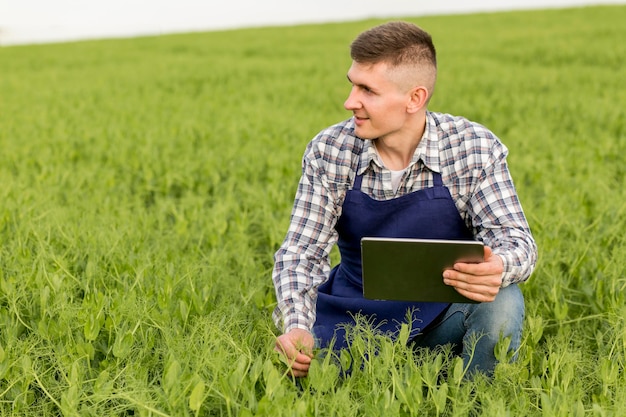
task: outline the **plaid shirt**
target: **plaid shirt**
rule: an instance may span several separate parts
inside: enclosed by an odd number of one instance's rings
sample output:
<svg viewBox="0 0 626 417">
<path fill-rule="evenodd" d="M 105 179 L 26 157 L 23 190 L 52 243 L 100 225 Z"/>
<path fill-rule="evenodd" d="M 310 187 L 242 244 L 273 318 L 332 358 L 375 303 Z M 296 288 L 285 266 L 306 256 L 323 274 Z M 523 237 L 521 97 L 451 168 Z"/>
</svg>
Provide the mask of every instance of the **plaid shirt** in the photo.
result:
<svg viewBox="0 0 626 417">
<path fill-rule="evenodd" d="M 494 134 L 484 127 L 467 119 L 439 113 L 427 112 L 426 130 L 395 193 L 392 188 L 390 171 L 384 168 L 371 141 L 358 138 L 354 133 L 354 121 L 350 119 L 330 127 L 320 133 L 308 144 L 303 159 L 303 169 L 296 195 L 289 228 L 285 240 L 275 255 L 273 277 L 278 303 L 273 315 L 276 325 L 286 332 L 294 328 L 311 329 L 315 321 L 315 307 L 318 286 L 328 279 L 331 268 L 329 254 L 338 237 L 335 226 L 341 214 L 343 200 L 356 175 L 363 174 L 362 191 L 377 200 L 392 199 L 433 185 L 432 171 L 441 173 L 444 185 L 448 188 L 462 218 L 478 240 L 490 246 L 504 261 L 503 287 L 526 280 L 531 274 L 537 259 L 537 249 L 526 220 L 506 163 L 507 149 Z"/>
</svg>

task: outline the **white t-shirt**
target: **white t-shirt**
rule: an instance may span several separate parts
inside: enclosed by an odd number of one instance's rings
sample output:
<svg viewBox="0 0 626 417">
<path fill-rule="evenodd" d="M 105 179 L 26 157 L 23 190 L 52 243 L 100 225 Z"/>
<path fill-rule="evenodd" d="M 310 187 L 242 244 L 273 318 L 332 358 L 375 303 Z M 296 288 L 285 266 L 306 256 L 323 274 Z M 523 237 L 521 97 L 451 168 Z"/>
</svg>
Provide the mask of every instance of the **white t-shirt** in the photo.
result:
<svg viewBox="0 0 626 417">
<path fill-rule="evenodd" d="M 402 169 L 404 170 L 397 170 L 399 171 L 391 170 L 390 169 L 391 175 L 392 185 L 394 193 L 396 193 L 400 184 L 401 179 L 406 170 L 407 169 Z"/>
</svg>

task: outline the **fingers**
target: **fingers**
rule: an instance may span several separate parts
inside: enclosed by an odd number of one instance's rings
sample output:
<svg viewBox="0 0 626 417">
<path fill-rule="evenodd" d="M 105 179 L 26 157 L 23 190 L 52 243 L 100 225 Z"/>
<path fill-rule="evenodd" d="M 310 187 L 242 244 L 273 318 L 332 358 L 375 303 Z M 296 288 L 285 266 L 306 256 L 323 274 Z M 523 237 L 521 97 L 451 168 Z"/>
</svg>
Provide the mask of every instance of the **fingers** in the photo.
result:
<svg viewBox="0 0 626 417">
<path fill-rule="evenodd" d="M 490 247 L 485 246 L 484 253 L 484 261 L 477 263 L 465 263 L 459 262 L 454 265 L 453 270 L 464 274 L 479 277 L 484 277 L 501 276 L 504 269 L 504 265 L 502 260 L 498 255 L 494 255 Z"/>
<path fill-rule="evenodd" d="M 292 375 L 296 377 L 302 377 L 307 375 L 312 359 L 313 337 L 309 332 L 299 329 L 295 329 L 278 337 L 276 343 L 274 350 L 281 354 L 282 357 L 289 368 Z"/>
<path fill-rule="evenodd" d="M 294 329 L 280 336 L 276 340 L 275 350 L 284 355 L 289 359 L 295 360 L 299 354 L 308 357 L 309 361 L 311 360 L 314 342 L 313 337 L 310 332 L 300 329 Z"/>
<path fill-rule="evenodd" d="M 493 252 L 490 246 L 485 245 L 484 248 L 484 260 L 488 260 L 492 255 Z"/>
<path fill-rule="evenodd" d="M 491 302 L 495 300 L 498 293 L 499 293 L 499 289 L 483 288 L 475 288 L 463 289 L 459 286 L 452 285 L 458 293 L 470 300 L 475 301 L 480 303 L 487 302 Z"/>
<path fill-rule="evenodd" d="M 299 351 L 293 346 L 287 348 L 283 345 L 279 347 L 278 343 L 274 350 L 282 355 L 286 361 L 288 365 L 295 369 L 304 370 L 308 369 L 309 364 L 310 365 L 312 358 L 309 354 Z"/>
<path fill-rule="evenodd" d="M 489 302 L 494 301 L 500 289 L 499 285 L 492 285 L 470 284 L 468 282 L 459 280 L 444 279 L 444 283 L 454 287 L 456 291 L 465 297 L 474 301 L 481 302 Z M 498 279 L 493 282 L 500 282 Z"/>
<path fill-rule="evenodd" d="M 311 361 L 311 357 L 305 354 L 299 352 L 294 354 L 287 355 L 284 350 L 281 350 L 278 346 L 274 350 L 280 353 L 283 361 L 289 368 L 289 373 L 295 377 L 302 377 L 307 376 Z"/>
<path fill-rule="evenodd" d="M 287 363 L 289 368 L 289 372 L 292 376 L 297 377 L 307 377 L 311 362 L 311 358 L 304 354 L 300 353 L 294 360 Z"/>
<path fill-rule="evenodd" d="M 444 283 L 453 287 L 462 295 L 477 302 L 489 302 L 494 300 L 500 289 L 504 267 L 502 260 L 499 256 L 493 254 L 491 248 L 485 245 L 485 261 L 480 263 L 456 263 L 452 269 L 444 271 Z"/>
</svg>

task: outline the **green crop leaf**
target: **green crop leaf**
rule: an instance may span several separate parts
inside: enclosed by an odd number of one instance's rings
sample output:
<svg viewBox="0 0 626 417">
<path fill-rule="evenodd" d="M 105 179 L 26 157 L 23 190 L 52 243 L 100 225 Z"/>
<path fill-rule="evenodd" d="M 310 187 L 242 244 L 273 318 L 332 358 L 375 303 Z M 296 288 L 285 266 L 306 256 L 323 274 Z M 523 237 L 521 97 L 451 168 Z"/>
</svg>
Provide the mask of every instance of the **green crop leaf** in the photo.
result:
<svg viewBox="0 0 626 417">
<path fill-rule="evenodd" d="M 122 333 L 118 333 L 115 342 L 113 346 L 113 355 L 118 358 L 123 359 L 129 354 L 134 343 L 134 336 L 131 331 L 127 331 Z"/>
<path fill-rule="evenodd" d="M 98 395 L 98 396 L 102 398 L 106 398 L 112 391 L 114 382 L 111 379 L 110 374 L 107 370 L 103 370 L 98 376 L 94 384 L 94 393 Z"/>
<path fill-rule="evenodd" d="M 174 386 L 180 383 L 179 379 L 181 375 L 181 367 L 180 363 L 176 360 L 172 360 L 168 367 L 166 369 L 163 376 L 164 387 L 167 392 L 171 392 Z"/>
<path fill-rule="evenodd" d="M 198 411 L 202 405 L 204 399 L 205 389 L 205 385 L 203 381 L 199 381 L 194 387 L 190 395 L 189 400 L 189 406 L 192 411 Z"/>
</svg>

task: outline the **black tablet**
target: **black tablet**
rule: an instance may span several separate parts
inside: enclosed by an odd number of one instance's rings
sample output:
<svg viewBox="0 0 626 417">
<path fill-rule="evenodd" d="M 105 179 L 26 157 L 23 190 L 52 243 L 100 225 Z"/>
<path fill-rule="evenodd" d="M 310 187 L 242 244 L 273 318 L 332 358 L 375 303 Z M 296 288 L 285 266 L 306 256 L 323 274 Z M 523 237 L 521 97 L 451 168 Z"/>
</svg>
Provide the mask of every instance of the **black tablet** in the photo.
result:
<svg viewBox="0 0 626 417">
<path fill-rule="evenodd" d="M 455 262 L 483 262 L 484 246 L 482 242 L 474 241 L 389 238 L 378 238 L 366 237 L 361 240 L 363 294 L 366 299 L 424 302 L 473 303 L 475 302 L 459 294 L 454 288 L 443 284 L 443 270 L 452 268 Z"/>
</svg>

